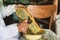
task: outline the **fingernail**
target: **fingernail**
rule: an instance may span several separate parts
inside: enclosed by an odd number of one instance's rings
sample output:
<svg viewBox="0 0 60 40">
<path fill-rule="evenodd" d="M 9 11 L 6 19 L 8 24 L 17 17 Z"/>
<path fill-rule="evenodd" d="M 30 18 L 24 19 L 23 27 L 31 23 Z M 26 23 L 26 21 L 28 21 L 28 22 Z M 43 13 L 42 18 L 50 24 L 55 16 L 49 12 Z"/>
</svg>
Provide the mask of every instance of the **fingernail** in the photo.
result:
<svg viewBox="0 0 60 40">
<path fill-rule="evenodd" d="M 25 20 L 25 22 L 28 22 L 28 20 Z"/>
<path fill-rule="evenodd" d="M 24 20 L 23 22 L 28 22 L 28 20 Z"/>
</svg>

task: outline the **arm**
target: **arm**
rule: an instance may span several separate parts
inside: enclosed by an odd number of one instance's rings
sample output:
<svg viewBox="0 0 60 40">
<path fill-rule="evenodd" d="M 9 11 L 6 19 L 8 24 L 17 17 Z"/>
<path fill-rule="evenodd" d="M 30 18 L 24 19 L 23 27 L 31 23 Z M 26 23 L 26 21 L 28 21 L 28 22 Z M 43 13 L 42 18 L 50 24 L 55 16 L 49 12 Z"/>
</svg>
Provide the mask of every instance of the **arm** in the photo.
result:
<svg viewBox="0 0 60 40">
<path fill-rule="evenodd" d="M 2 7 L 1 11 L 2 9 L 1 13 L 3 17 L 3 18 L 12 14 L 15 10 L 15 5 L 9 5 L 4 7 L 3 5 Z"/>
<path fill-rule="evenodd" d="M 8 26 L 3 28 L 0 24 L 0 40 L 3 40 L 12 39 L 15 40 L 13 39 L 18 39 L 18 37 L 17 37 L 19 33 L 18 34 L 18 29 L 16 25 L 17 24 L 13 24 Z"/>
<path fill-rule="evenodd" d="M 6 26 L 8 27 L 2 27 L 0 24 L 0 40 L 9 40 L 7 39 L 12 40 L 16 40 L 14 39 L 18 40 L 19 35 L 18 37 L 19 32 L 26 32 L 28 28 L 27 26 L 28 26 L 26 19 L 25 21 L 21 22 L 23 23 L 18 24 L 18 27 L 17 24 L 13 24 Z"/>
<path fill-rule="evenodd" d="M 24 6 L 20 4 L 18 5 L 9 5 L 4 7 L 4 6 L 1 7 L 1 11 L 0 11 L 4 19 L 6 16 L 12 15 L 11 14 L 16 11 L 16 9 L 22 6 L 23 8 Z"/>
</svg>

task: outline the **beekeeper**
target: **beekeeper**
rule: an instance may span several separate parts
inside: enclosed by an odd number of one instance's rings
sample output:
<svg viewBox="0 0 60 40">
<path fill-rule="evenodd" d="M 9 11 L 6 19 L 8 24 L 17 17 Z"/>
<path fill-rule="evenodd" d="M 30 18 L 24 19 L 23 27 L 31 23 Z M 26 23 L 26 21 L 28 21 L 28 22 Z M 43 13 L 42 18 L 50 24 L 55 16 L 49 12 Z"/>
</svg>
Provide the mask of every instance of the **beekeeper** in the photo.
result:
<svg viewBox="0 0 60 40">
<path fill-rule="evenodd" d="M 28 27 L 27 28 L 28 23 L 27 25 L 27 20 L 24 20 L 22 23 L 18 24 L 17 23 L 6 26 L 3 19 L 4 18 L 7 16 L 11 15 L 15 10 L 17 8 L 16 5 L 9 5 L 4 7 L 1 2 L 0 4 L 0 40 L 18 40 L 19 34 L 19 32 L 26 32 L 26 31 Z M 20 4 L 19 6 L 21 6 Z"/>
</svg>

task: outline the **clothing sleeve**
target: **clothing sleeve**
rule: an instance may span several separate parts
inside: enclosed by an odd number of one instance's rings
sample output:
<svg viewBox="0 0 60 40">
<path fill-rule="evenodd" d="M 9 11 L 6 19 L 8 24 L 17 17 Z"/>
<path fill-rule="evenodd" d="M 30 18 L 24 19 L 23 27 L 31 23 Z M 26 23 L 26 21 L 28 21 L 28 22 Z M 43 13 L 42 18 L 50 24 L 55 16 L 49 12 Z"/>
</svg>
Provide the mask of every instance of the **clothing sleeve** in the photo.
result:
<svg viewBox="0 0 60 40">
<path fill-rule="evenodd" d="M 19 40 L 16 38 L 10 38 L 8 39 L 4 39 L 7 40 Z"/>
<path fill-rule="evenodd" d="M 16 38 L 10 38 L 8 39 L 4 39 L 7 40 L 19 40 Z"/>
<path fill-rule="evenodd" d="M 15 13 L 15 5 L 9 5 L 7 6 L 4 7 L 3 5 L 1 10 L 3 10 L 1 12 L 3 13 L 1 13 L 4 19 L 7 15 L 8 16 L 11 15 L 14 11 Z"/>
<path fill-rule="evenodd" d="M 18 36 L 19 36 L 18 30 L 16 24 L 13 24 L 6 27 L 2 27 L 0 24 L 0 40 L 9 40 L 7 39 L 12 40 L 18 40 Z"/>
</svg>

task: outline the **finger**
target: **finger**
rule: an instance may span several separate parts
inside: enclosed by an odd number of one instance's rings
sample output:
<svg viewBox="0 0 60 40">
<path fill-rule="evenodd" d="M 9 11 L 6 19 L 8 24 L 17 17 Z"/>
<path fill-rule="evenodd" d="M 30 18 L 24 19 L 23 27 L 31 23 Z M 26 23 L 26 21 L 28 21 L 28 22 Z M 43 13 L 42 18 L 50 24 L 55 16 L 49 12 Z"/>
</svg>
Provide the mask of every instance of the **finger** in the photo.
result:
<svg viewBox="0 0 60 40">
<path fill-rule="evenodd" d="M 22 21 L 27 23 L 29 21 L 27 20 Z"/>
<path fill-rule="evenodd" d="M 17 4 L 15 7 L 16 11 L 18 8 Z"/>
<path fill-rule="evenodd" d="M 26 33 L 27 30 L 22 30 L 23 33 Z"/>
<path fill-rule="evenodd" d="M 23 5 L 19 4 L 18 3 L 18 7 L 25 7 Z"/>
</svg>

